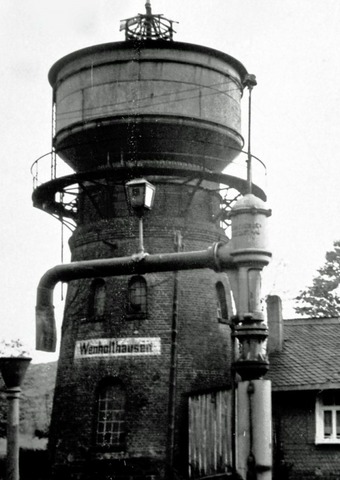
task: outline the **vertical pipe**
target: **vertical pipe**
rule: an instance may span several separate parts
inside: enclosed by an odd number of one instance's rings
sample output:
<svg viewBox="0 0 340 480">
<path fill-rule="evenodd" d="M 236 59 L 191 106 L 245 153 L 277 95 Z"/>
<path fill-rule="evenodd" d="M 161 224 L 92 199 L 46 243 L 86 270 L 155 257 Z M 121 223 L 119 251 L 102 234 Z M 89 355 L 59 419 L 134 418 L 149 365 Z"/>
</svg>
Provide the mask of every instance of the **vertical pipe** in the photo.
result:
<svg viewBox="0 0 340 480">
<path fill-rule="evenodd" d="M 261 312 L 262 308 L 261 303 L 261 269 L 253 268 L 249 268 L 248 273 L 248 311 L 253 313 L 257 313 Z"/>
<path fill-rule="evenodd" d="M 248 382 L 247 392 L 248 398 L 248 404 L 249 426 L 249 453 L 247 459 L 247 480 L 257 480 L 256 469 L 256 461 L 253 450 L 254 450 L 254 442 L 253 419 L 254 416 L 253 411 L 253 398 L 255 390 L 254 384 L 252 380 Z"/>
<path fill-rule="evenodd" d="M 61 249 L 60 253 L 61 257 L 61 264 L 65 263 L 64 262 L 64 224 L 62 215 L 60 215 L 59 218 L 61 226 L 60 237 L 61 245 Z M 61 288 L 60 286 L 61 296 L 61 301 L 65 300 L 64 299 L 63 290 L 63 284 L 61 281 Z M 60 203 L 63 204 L 63 200 L 64 194 L 62 193 L 60 193 Z"/>
<path fill-rule="evenodd" d="M 252 115 L 251 108 L 251 96 L 252 88 L 257 85 L 256 79 L 255 75 L 251 74 L 247 74 L 244 81 L 244 86 L 247 86 L 249 91 L 248 110 L 248 148 L 247 171 L 247 175 L 248 193 L 252 193 L 252 167 L 251 162 L 252 158 L 251 151 L 251 113 Z"/>
<path fill-rule="evenodd" d="M 52 115 L 51 122 L 52 126 L 51 135 L 51 166 L 50 164 L 51 170 L 51 180 L 55 179 L 56 177 L 56 164 L 55 166 L 56 160 L 54 147 L 54 143 L 55 127 L 56 127 L 55 123 L 56 119 L 55 110 L 56 105 L 55 98 L 55 91 L 53 88 L 52 103 L 52 108 L 51 117 Z"/>
<path fill-rule="evenodd" d="M 151 4 L 149 0 L 147 0 L 145 5 L 146 11 L 146 35 L 147 39 L 151 39 L 152 37 L 151 25 L 152 19 L 152 15 Z"/>
<path fill-rule="evenodd" d="M 272 480 L 272 434 L 271 421 L 272 417 L 271 396 L 271 384 L 270 380 L 258 379 L 260 380 L 253 380 L 254 388 L 252 411 L 253 446 L 253 451 L 256 461 L 256 465 L 259 467 L 257 473 L 257 480 Z"/>
<path fill-rule="evenodd" d="M 271 384 L 270 380 L 258 379 L 249 381 L 241 381 L 238 385 L 238 400 L 237 404 L 238 416 L 237 434 L 238 442 L 237 465 L 237 471 L 243 478 L 261 480 L 272 480 L 272 440 L 271 417 Z"/>
<path fill-rule="evenodd" d="M 249 91 L 248 110 L 248 149 L 247 170 L 247 175 L 248 193 L 252 193 L 252 178 L 251 149 L 251 95 L 252 89 L 253 88 L 249 87 Z"/>
<path fill-rule="evenodd" d="M 144 249 L 143 234 L 143 216 L 139 217 L 139 246 L 138 253 L 144 253 Z"/>
<path fill-rule="evenodd" d="M 149 15 L 153 14 L 152 13 L 151 9 L 151 5 L 150 0 L 147 0 L 145 6 L 146 10 L 146 14 Z"/>
<path fill-rule="evenodd" d="M 6 393 L 8 404 L 7 429 L 7 447 L 6 470 L 6 480 L 19 480 L 19 400 L 21 391 L 20 387 L 7 388 Z"/>
<path fill-rule="evenodd" d="M 240 320 L 243 318 L 245 314 L 249 312 L 249 305 L 248 282 L 248 273 L 249 267 L 240 265 L 238 275 L 238 293 L 239 293 L 237 301 L 237 314 Z"/>
<path fill-rule="evenodd" d="M 247 459 L 249 455 L 250 448 L 249 421 L 249 396 L 247 392 L 248 384 L 250 382 L 239 381 L 237 388 L 237 471 L 241 478 L 245 479 L 247 474 Z"/>
<path fill-rule="evenodd" d="M 178 272 L 175 270 L 174 275 L 173 306 L 171 336 L 171 356 L 170 363 L 169 386 L 169 395 L 168 418 L 169 418 L 168 425 L 168 463 L 170 470 L 170 478 L 174 477 L 173 476 L 174 450 L 175 417 L 176 409 L 176 394 L 177 356 L 178 346 L 177 342 L 178 326 Z M 179 252 L 182 247 L 182 238 L 180 232 L 175 232 L 175 251 Z"/>
<path fill-rule="evenodd" d="M 236 469 L 236 415 L 237 417 L 236 408 L 236 373 L 233 365 L 236 359 L 236 339 L 234 333 L 234 320 L 232 320 L 231 327 L 231 345 L 232 349 L 231 353 L 232 357 L 231 380 L 232 398 L 232 405 L 231 434 L 231 462 L 233 474 L 235 475 L 237 470 Z"/>
<path fill-rule="evenodd" d="M 235 361 L 237 360 L 236 355 L 237 350 L 236 347 L 236 343 L 235 328 L 237 321 L 236 311 L 238 310 L 239 297 L 238 292 L 239 284 L 235 274 L 233 274 L 229 271 L 227 275 L 230 283 L 233 299 L 237 301 L 232 306 L 232 314 L 230 323 L 231 337 L 231 462 L 232 472 L 236 479 L 237 467 L 237 397 L 236 399 L 237 385 L 236 370 L 234 367 Z M 235 311 L 236 304 L 237 302 L 237 310 Z"/>
</svg>

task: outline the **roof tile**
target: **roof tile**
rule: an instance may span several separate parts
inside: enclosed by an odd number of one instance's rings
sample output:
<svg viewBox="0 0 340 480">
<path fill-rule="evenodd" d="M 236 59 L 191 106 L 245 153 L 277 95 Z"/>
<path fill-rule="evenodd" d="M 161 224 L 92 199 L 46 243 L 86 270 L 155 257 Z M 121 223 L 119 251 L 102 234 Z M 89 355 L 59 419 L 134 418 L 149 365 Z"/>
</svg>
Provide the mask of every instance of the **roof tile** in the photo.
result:
<svg viewBox="0 0 340 480">
<path fill-rule="evenodd" d="M 284 341 L 282 351 L 270 354 L 270 369 L 267 376 L 272 382 L 273 390 L 304 388 L 310 387 L 312 389 L 318 385 L 328 383 L 340 382 L 340 318 L 309 318 L 307 319 L 299 319 L 283 320 Z"/>
</svg>

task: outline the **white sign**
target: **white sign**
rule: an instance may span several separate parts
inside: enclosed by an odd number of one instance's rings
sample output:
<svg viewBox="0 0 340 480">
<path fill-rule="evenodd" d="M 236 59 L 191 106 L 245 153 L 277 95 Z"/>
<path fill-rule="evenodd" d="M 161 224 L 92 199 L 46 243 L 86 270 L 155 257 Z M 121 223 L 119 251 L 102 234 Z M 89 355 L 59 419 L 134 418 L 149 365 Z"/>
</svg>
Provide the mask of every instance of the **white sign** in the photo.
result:
<svg viewBox="0 0 340 480">
<path fill-rule="evenodd" d="M 141 337 L 137 338 L 134 337 L 130 338 L 120 338 L 98 339 L 81 340 L 76 342 L 75 353 L 75 358 L 101 357 L 122 356 L 159 355 L 161 354 L 161 339 L 158 337 L 149 338 Z"/>
</svg>

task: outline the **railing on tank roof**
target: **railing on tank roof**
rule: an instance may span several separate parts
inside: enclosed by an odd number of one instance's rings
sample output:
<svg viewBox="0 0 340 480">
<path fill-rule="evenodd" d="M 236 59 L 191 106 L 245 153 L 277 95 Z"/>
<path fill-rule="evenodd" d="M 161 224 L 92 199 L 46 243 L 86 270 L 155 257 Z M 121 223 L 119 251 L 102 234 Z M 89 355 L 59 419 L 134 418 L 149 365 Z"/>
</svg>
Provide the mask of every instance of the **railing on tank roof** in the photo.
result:
<svg viewBox="0 0 340 480">
<path fill-rule="evenodd" d="M 173 41 L 173 33 L 176 33 L 173 28 L 173 24 L 178 22 L 165 18 L 163 14 L 153 14 L 151 8 L 151 4 L 149 0 L 147 0 L 145 5 L 146 9 L 146 14 L 139 14 L 133 17 L 126 19 L 120 21 L 120 31 L 125 30 L 125 40 L 136 40 L 140 41 L 151 40 L 164 40 Z"/>
</svg>

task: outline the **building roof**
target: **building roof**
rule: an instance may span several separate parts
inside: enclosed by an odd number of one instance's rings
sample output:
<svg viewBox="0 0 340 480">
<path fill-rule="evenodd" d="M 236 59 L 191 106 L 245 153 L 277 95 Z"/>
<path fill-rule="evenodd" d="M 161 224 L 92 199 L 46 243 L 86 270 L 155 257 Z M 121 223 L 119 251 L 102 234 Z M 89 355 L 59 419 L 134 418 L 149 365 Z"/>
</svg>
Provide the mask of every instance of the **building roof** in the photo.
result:
<svg viewBox="0 0 340 480">
<path fill-rule="evenodd" d="M 270 353 L 270 369 L 266 377 L 271 380 L 273 390 L 315 390 L 333 388 L 340 388 L 340 318 L 310 318 L 306 319 L 292 319 L 283 321 L 283 343 L 282 352 Z"/>
</svg>

